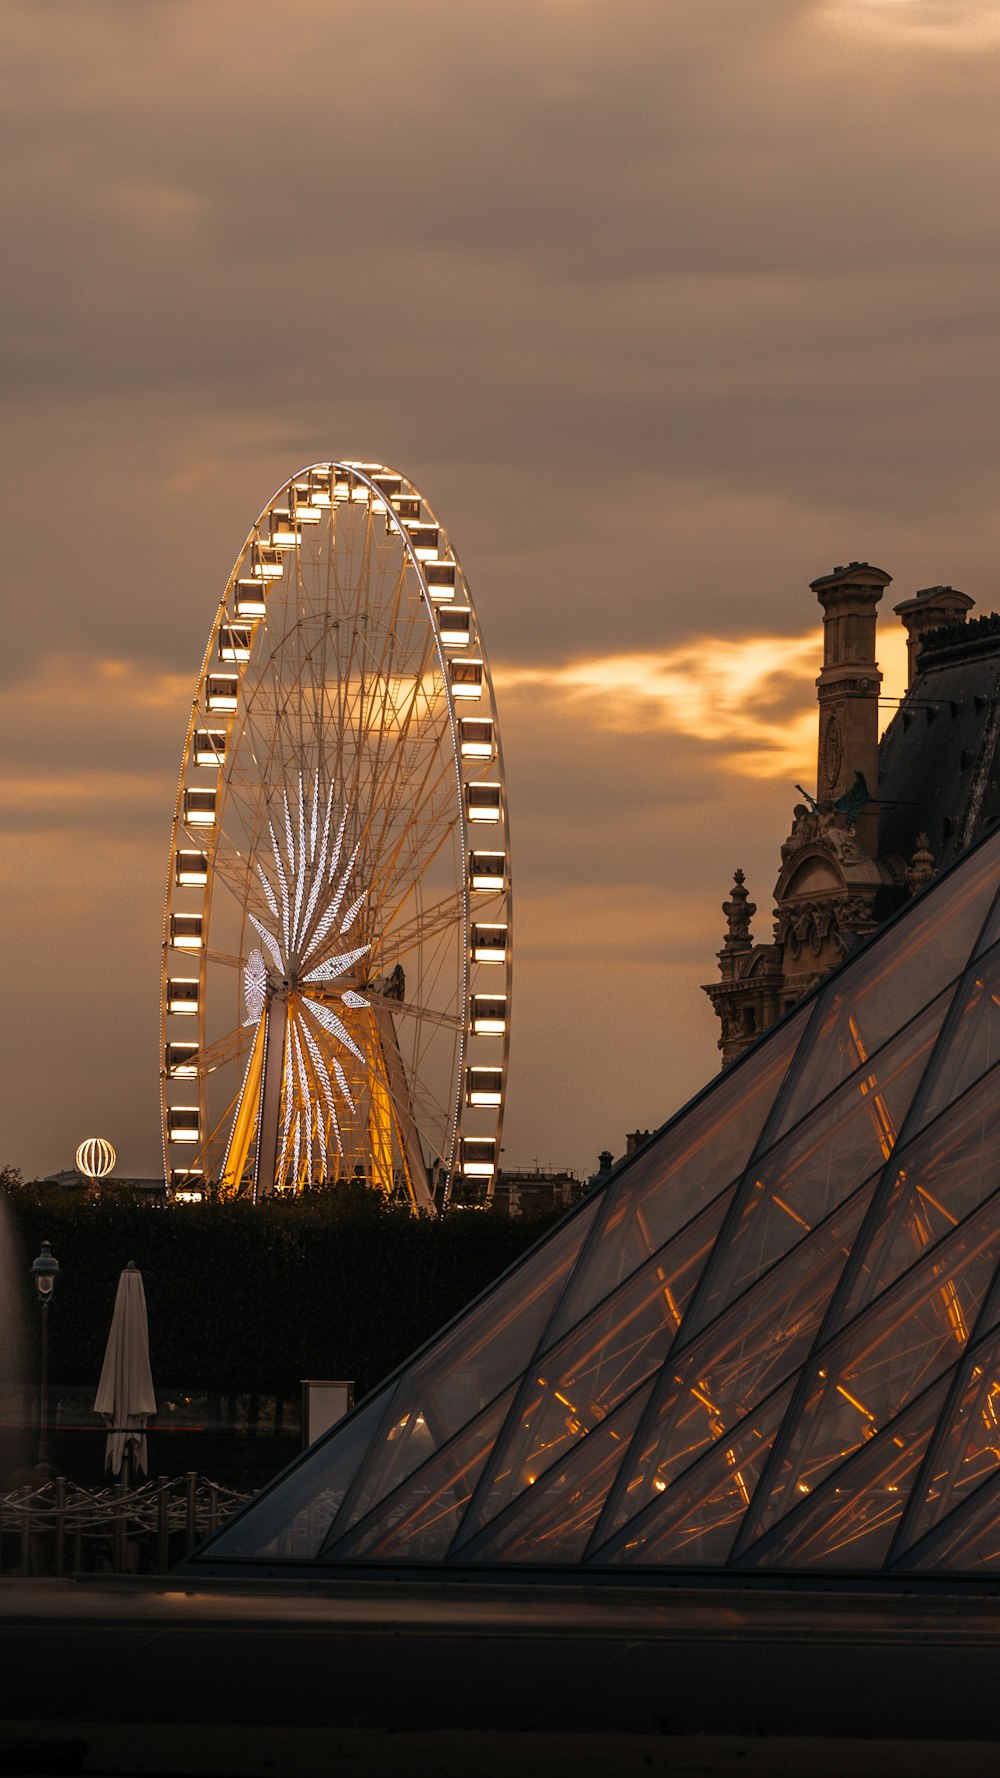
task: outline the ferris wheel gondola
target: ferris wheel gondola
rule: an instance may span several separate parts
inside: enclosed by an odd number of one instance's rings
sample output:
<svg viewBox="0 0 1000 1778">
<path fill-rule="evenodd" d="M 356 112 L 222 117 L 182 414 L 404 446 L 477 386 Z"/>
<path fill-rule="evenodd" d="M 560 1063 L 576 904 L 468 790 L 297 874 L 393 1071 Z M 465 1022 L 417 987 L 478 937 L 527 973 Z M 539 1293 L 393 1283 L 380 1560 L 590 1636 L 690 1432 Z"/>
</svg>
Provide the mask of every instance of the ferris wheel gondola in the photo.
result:
<svg viewBox="0 0 1000 1778">
<path fill-rule="evenodd" d="M 510 1027 L 511 901 L 506 795 L 493 687 L 468 582 L 445 530 L 411 481 L 379 465 L 323 462 L 292 477 L 263 511 L 244 543 L 213 624 L 188 727 L 172 827 L 161 981 L 161 1096 L 165 1167 L 173 1195 L 191 1198 L 212 1185 L 225 1195 L 296 1193 L 318 1183 L 358 1178 L 419 1210 L 489 1199 L 498 1166 Z"/>
</svg>

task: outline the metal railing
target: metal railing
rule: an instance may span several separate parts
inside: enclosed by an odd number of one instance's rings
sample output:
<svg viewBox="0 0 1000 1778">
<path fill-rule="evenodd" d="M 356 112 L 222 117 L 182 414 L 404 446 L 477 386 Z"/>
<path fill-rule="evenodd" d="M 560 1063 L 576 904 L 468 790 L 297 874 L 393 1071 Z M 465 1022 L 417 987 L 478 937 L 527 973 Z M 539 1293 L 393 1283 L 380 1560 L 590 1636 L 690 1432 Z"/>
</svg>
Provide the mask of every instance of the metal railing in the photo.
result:
<svg viewBox="0 0 1000 1778">
<path fill-rule="evenodd" d="M 162 1574 L 252 1496 L 217 1484 L 191 1471 L 174 1479 L 159 1477 L 130 1488 L 118 1485 L 94 1491 L 82 1488 L 62 1477 L 0 1494 L 0 1573 L 15 1576 L 59 1577 L 69 1574 Z"/>
</svg>

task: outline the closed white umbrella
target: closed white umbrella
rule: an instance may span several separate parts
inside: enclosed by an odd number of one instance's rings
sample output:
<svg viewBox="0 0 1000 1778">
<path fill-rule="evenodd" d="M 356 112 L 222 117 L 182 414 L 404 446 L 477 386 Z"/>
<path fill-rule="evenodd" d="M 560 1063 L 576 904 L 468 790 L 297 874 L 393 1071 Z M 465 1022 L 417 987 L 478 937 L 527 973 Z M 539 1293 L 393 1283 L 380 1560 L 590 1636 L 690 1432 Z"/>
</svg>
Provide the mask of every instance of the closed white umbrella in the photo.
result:
<svg viewBox="0 0 1000 1778">
<path fill-rule="evenodd" d="M 141 1274 L 131 1260 L 120 1276 L 111 1326 L 94 1408 L 109 1425 L 105 1464 L 116 1475 L 131 1455 L 139 1469 L 147 1470 L 146 1417 L 157 1410 L 150 1368 L 147 1314 Z"/>
</svg>

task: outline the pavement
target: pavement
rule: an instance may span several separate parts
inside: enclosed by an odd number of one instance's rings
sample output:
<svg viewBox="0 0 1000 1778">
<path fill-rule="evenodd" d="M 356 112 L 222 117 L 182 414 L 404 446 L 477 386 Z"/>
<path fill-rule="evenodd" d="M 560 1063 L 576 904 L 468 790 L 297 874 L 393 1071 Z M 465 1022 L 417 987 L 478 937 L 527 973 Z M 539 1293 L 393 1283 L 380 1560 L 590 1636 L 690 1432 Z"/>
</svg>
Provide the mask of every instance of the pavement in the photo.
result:
<svg viewBox="0 0 1000 1778">
<path fill-rule="evenodd" d="M 930 1778 L 996 1778 L 999 1751 L 995 1743 L 826 1741 L 809 1738 L 652 1737 L 643 1735 L 450 1731 L 404 1733 L 286 1728 L 276 1732 L 226 1726 L 203 1730 L 175 1724 L 117 1725 L 87 1723 L 41 1729 L 36 1725 L 12 1724 L 0 1737 L 0 1774 L 81 1773 L 96 1778 L 316 1778 L 562 1778 L 830 1778 Z"/>
<path fill-rule="evenodd" d="M 605 1772 L 837 1774 L 922 1773 L 1000 1773 L 1000 1598 L 757 1591 L 389 1582 L 192 1581 L 162 1580 L 0 1581 L 0 1661 L 6 1717 L 0 1772 L 68 1771 L 294 1778 L 335 1771 L 364 1778 L 491 1778 L 491 1774 L 585 1778 Z"/>
</svg>

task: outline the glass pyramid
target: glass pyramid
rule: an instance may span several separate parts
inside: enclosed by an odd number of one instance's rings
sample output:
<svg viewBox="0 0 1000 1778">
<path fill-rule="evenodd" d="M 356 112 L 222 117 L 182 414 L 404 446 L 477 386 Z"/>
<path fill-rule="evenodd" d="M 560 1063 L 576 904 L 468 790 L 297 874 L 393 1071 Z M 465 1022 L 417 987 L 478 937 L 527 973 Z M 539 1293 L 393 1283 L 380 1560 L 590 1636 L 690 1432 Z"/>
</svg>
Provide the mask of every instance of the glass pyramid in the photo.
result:
<svg viewBox="0 0 1000 1778">
<path fill-rule="evenodd" d="M 700 1570 L 1000 1574 L 1000 829 L 994 831 L 908 906 L 421 1351 L 189 1559 L 189 1570 L 330 1572 L 345 1565 L 439 1564 L 466 1569 Z"/>
</svg>

